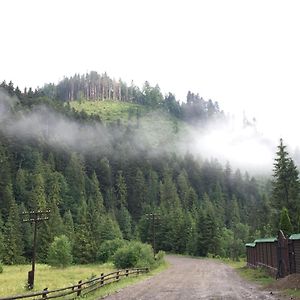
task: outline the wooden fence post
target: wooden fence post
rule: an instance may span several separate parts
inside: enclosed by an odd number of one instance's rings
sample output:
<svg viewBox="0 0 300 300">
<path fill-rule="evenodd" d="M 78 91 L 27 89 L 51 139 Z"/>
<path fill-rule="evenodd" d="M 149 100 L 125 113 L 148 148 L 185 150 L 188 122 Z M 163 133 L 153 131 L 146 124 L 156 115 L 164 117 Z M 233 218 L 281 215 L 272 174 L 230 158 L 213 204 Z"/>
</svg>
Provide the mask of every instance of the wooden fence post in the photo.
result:
<svg viewBox="0 0 300 300">
<path fill-rule="evenodd" d="M 117 273 L 116 280 L 119 280 L 119 270 Z"/>
<path fill-rule="evenodd" d="M 103 281 L 104 277 L 104 273 L 101 273 L 100 277 L 101 275 L 101 279 L 100 284 L 103 285 L 104 283 L 104 279 Z"/>
<path fill-rule="evenodd" d="M 77 297 L 78 296 L 82 295 L 81 294 L 82 281 L 81 279 L 78 283 Z"/>
<path fill-rule="evenodd" d="M 48 290 L 48 288 L 45 288 L 43 291 L 42 298 L 45 299 L 47 298 Z"/>
<path fill-rule="evenodd" d="M 129 271 L 130 270 L 126 269 L 126 277 L 128 277 L 129 273 Z"/>
</svg>

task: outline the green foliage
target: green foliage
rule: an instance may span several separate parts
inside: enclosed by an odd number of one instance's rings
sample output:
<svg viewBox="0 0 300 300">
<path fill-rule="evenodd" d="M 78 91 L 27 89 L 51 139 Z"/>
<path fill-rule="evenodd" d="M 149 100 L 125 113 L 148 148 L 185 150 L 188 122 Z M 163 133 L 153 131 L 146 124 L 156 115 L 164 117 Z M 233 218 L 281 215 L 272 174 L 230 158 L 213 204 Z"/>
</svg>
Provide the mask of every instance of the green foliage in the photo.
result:
<svg viewBox="0 0 300 300">
<path fill-rule="evenodd" d="M 13 197 L 11 195 L 11 204 L 8 218 L 5 224 L 4 235 L 4 251 L 2 259 L 5 264 L 12 264 L 21 263 L 24 261 L 24 257 L 22 255 L 23 249 L 23 245 L 20 228 L 21 228 L 20 218 L 18 208 Z M 12 193 L 11 188 L 9 188 L 10 192 L 8 193 Z"/>
<path fill-rule="evenodd" d="M 79 112 L 83 111 L 90 115 L 99 115 L 102 121 L 106 122 L 110 122 L 120 120 L 122 124 L 126 124 L 132 122 L 132 117 L 138 109 L 143 116 L 146 111 L 142 105 L 126 102 L 122 102 L 107 100 L 103 101 L 74 101 L 70 102 L 70 106 Z"/>
<path fill-rule="evenodd" d="M 290 236 L 293 232 L 293 228 L 291 223 L 288 210 L 284 207 L 281 212 L 279 227 L 279 229 L 281 229 L 286 236 Z"/>
<path fill-rule="evenodd" d="M 0 259 L 0 274 L 3 273 L 4 270 L 2 261 Z"/>
<path fill-rule="evenodd" d="M 276 211 L 276 222 L 275 226 L 279 225 L 278 224 L 279 218 L 279 214 L 283 207 L 286 207 L 290 213 L 291 221 L 292 224 L 296 229 L 297 225 L 297 219 L 299 215 L 300 209 L 299 201 L 300 191 L 299 171 L 295 165 L 293 159 L 289 155 L 284 144 L 282 139 L 280 139 L 280 143 L 278 147 L 277 156 L 275 159 L 273 174 L 274 179 L 272 183 L 272 204 Z"/>
<path fill-rule="evenodd" d="M 1 120 L 0 133 L 0 215 L 5 226 L 0 224 L 0 257 L 4 262 L 13 263 L 25 259 L 29 261 L 32 255 L 32 224 L 20 222 L 20 212 L 32 209 L 51 208 L 50 218 L 38 226 L 38 240 L 37 259 L 42 262 L 46 261 L 49 248 L 55 236 L 66 235 L 71 243 L 75 262 L 80 263 L 94 262 L 99 254 L 99 249 L 107 240 L 140 238 L 143 242 L 152 243 L 155 231 L 156 249 L 201 256 L 210 253 L 215 256 L 237 257 L 243 254 L 243 244 L 247 236 L 252 237 L 256 234 L 266 234 L 272 230 L 269 218 L 276 216 L 278 226 L 280 207 L 269 196 L 266 183 L 232 170 L 229 164 L 224 168 L 217 160 L 203 161 L 189 153 L 184 156 L 178 155 L 176 144 L 179 131 L 183 136 L 188 123 L 200 122 L 204 125 L 222 116 L 217 105 L 211 101 L 206 101 L 196 94 L 189 92 L 187 103 L 180 104 L 172 94 L 163 97 L 158 86 L 153 87 L 147 82 L 141 90 L 133 84 L 129 87 L 123 82 L 110 79 L 107 75 L 92 72 L 83 76 L 77 75 L 63 80 L 57 85 L 48 85 L 44 91 L 46 96 L 42 96 L 42 90 L 30 90 L 23 93 L 6 84 L 10 94 L 18 93 L 21 101 L 12 109 L 10 124 L 21 119 L 28 113 L 39 111 L 37 105 L 45 105 L 52 109 L 51 115 L 57 114 L 78 129 L 78 134 L 87 133 L 87 143 L 94 145 L 90 152 L 72 148 L 63 143 L 58 147 L 51 146 L 43 130 L 36 137 L 21 139 L 6 134 L 5 125 Z M 297 214 L 297 173 L 292 162 L 288 158 L 286 165 L 293 179 L 288 187 L 289 195 L 287 207 L 294 227 L 294 220 L 299 218 Z M 99 143 L 92 142 L 86 128 L 99 128 Z M 153 212 L 158 215 L 153 225 L 146 215 Z M 105 126 L 99 124 L 101 120 L 106 122 Z M 79 98 L 81 102 L 72 102 Z"/>
<path fill-rule="evenodd" d="M 128 240 L 132 237 L 132 231 L 131 222 L 132 224 L 131 216 L 127 208 L 123 205 L 117 210 L 116 215 L 116 217 L 118 221 L 120 229 L 122 233 L 124 238 Z"/>
<path fill-rule="evenodd" d="M 155 258 L 156 262 L 162 262 L 165 256 L 165 252 L 161 250 L 155 255 Z"/>
<path fill-rule="evenodd" d="M 100 262 L 106 262 L 111 259 L 118 249 L 124 246 L 125 246 L 126 242 L 124 240 L 120 239 L 114 239 L 112 240 L 108 240 L 103 242 L 98 250 L 97 255 L 97 260 Z"/>
<path fill-rule="evenodd" d="M 155 262 L 153 250 L 150 245 L 143 244 L 140 242 L 132 241 L 125 246 L 117 250 L 113 257 L 113 261 L 114 265 L 118 268 L 144 267 L 149 267 L 153 266 Z"/>
<path fill-rule="evenodd" d="M 62 236 L 55 237 L 54 240 L 50 246 L 48 253 L 47 261 L 49 265 L 57 267 L 61 267 L 64 268 L 71 264 L 73 259 L 72 254 L 72 248 L 71 244 L 69 240 L 65 235 L 60 235 Z"/>
<path fill-rule="evenodd" d="M 0 213 L 0 261 L 2 261 L 5 249 L 4 244 L 4 233 L 3 235 L 4 226 L 1 215 Z"/>
</svg>

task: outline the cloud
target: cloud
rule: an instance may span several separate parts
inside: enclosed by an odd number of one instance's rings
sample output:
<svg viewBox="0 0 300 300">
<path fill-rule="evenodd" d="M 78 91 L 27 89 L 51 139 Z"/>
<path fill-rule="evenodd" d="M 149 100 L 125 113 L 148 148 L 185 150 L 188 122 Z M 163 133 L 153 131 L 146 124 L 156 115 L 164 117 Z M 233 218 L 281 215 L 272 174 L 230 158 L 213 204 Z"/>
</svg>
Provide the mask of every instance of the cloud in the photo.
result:
<svg viewBox="0 0 300 300">
<path fill-rule="evenodd" d="M 19 102 L 16 97 L 11 97 L 4 91 L 0 89 L 0 124 L 5 134 L 27 141 L 34 139 L 56 148 L 65 149 L 86 154 L 101 153 L 111 153 L 116 149 L 122 150 L 127 147 L 127 155 L 135 156 L 146 152 L 152 155 L 159 155 L 163 152 L 174 152 L 180 155 L 184 155 L 188 152 L 206 159 L 216 158 L 224 165 L 228 160 L 232 166 L 252 173 L 271 172 L 278 141 L 267 137 L 259 130 L 255 124 L 246 123 L 241 119 L 230 118 L 226 121 L 216 121 L 205 127 L 201 125 L 194 127 L 177 123 L 165 114 L 158 112 L 152 112 L 139 120 L 132 121 L 131 130 L 123 127 L 111 127 L 96 123 L 78 122 L 45 106 L 37 106 L 28 111 L 23 111 L 13 115 L 12 107 Z M 122 143 L 122 149 L 118 148 L 118 143 Z"/>
</svg>

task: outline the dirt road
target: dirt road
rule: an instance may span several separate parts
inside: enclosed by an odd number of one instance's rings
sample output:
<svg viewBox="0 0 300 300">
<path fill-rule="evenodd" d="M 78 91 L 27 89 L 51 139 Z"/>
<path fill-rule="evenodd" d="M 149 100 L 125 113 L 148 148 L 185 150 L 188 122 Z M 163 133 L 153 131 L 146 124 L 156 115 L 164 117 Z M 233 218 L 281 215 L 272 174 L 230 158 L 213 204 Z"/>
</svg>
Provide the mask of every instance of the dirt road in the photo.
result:
<svg viewBox="0 0 300 300">
<path fill-rule="evenodd" d="M 278 296 L 271 295 L 269 291 L 262 291 L 256 286 L 242 280 L 232 268 L 218 261 L 206 259 L 197 259 L 174 256 L 167 256 L 167 260 L 171 263 L 171 267 L 158 275 L 148 279 L 133 286 L 128 287 L 113 295 L 103 298 L 106 300 L 118 300 L 122 299 L 131 300 L 150 300 L 209 299 L 263 299 L 268 300 L 283 299 Z"/>
</svg>

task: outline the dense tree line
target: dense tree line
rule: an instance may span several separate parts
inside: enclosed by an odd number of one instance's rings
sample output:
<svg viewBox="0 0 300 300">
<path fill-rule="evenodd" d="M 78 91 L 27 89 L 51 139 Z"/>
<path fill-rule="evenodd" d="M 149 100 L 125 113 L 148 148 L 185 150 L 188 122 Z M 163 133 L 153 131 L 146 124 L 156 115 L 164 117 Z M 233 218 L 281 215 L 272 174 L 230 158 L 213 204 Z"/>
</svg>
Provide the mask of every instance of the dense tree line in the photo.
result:
<svg viewBox="0 0 300 300">
<path fill-rule="evenodd" d="M 94 71 L 83 75 L 76 74 L 71 77 L 66 77 L 56 85 L 52 84 L 45 85 L 41 91 L 50 98 L 66 102 L 76 100 L 99 101 L 108 99 L 111 100 L 131 102 L 148 106 L 155 109 L 160 108 L 164 109 L 176 117 L 189 122 L 195 122 L 211 120 L 215 117 L 222 117 L 224 112 L 220 111 L 217 101 L 214 103 L 210 100 L 206 101 L 198 95 L 189 91 L 187 95 L 186 103 L 181 104 L 172 93 L 163 96 L 158 85 L 153 87 L 146 81 L 141 89 L 132 82 L 129 86 L 124 82 L 121 79 L 117 81 L 111 78 L 105 73 L 101 75 Z"/>
<path fill-rule="evenodd" d="M 7 264 L 19 263 L 31 259 L 32 227 L 29 223 L 22 223 L 21 212 L 38 209 L 51 208 L 50 220 L 39 226 L 38 261 L 46 261 L 48 250 L 55 237 L 64 234 L 71 242 L 74 260 L 77 263 L 93 262 L 99 256 L 98 251 L 104 241 L 122 238 L 129 240 L 136 239 L 151 243 L 155 226 L 157 249 L 194 255 L 215 255 L 236 257 L 244 252 L 244 242 L 271 233 L 269 217 L 273 213 L 268 196 L 262 192 L 260 185 L 256 179 L 231 168 L 229 163 L 224 167 L 216 160 L 203 160 L 188 153 L 184 156 L 163 152 L 154 156 L 151 151 L 135 149 L 136 145 L 130 142 L 131 131 L 127 128 L 119 128 L 118 140 L 114 142 L 108 151 L 99 148 L 91 153 L 82 153 L 54 147 L 44 143 L 42 139 L 25 140 L 6 134 L 4 123 L 0 130 L 0 259 Z M 35 106 L 43 103 L 83 125 L 97 121 L 96 117 L 76 112 L 40 91 L 21 93 L 10 84 L 1 84 L 10 94 L 18 97 L 20 101 L 11 105 L 12 116 L 16 118 L 25 111 L 33 110 Z M 199 96 L 189 93 L 187 106 L 192 103 L 201 107 L 207 105 Z M 216 113 L 211 102 L 210 107 L 206 118 L 214 118 Z M 158 217 L 154 223 L 146 216 L 150 213 L 155 213 Z"/>
</svg>

